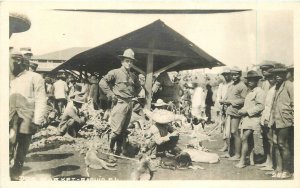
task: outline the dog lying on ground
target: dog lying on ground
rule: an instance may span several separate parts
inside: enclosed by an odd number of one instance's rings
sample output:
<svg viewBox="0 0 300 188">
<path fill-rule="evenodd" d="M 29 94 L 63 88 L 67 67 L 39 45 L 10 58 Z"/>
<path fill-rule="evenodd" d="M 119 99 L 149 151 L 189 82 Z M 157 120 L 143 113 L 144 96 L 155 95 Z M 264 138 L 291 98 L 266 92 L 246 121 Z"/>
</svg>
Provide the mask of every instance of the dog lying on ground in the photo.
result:
<svg viewBox="0 0 300 188">
<path fill-rule="evenodd" d="M 88 168 L 98 169 L 115 170 L 117 170 L 113 168 L 109 168 L 111 167 L 115 167 L 116 165 L 116 163 L 109 163 L 99 158 L 98 159 L 97 152 L 97 148 L 96 146 L 92 144 L 89 148 L 89 149 L 86 154 L 85 159 L 85 163 L 87 167 L 87 175 L 88 173 Z"/>
</svg>

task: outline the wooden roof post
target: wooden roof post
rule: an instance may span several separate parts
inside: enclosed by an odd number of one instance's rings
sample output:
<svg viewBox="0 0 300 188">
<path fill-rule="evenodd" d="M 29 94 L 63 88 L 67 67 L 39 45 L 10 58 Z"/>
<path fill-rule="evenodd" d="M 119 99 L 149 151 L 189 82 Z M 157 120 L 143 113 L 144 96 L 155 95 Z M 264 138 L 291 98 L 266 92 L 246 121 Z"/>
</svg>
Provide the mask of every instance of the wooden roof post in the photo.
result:
<svg viewBox="0 0 300 188">
<path fill-rule="evenodd" d="M 151 108 L 152 92 L 152 87 L 153 75 L 153 71 L 154 55 L 152 54 L 148 54 L 147 58 L 147 62 L 146 79 L 145 85 L 146 95 L 146 109 L 150 109 Z"/>
</svg>

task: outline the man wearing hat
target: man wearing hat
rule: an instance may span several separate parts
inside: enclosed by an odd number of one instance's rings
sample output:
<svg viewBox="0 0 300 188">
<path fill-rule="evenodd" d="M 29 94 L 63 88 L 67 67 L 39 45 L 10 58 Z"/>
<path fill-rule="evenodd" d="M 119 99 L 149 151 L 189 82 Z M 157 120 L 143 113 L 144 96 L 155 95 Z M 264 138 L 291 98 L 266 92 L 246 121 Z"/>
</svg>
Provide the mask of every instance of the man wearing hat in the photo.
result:
<svg viewBox="0 0 300 188">
<path fill-rule="evenodd" d="M 263 77 L 264 78 L 260 80 L 259 86 L 266 92 L 268 91 L 270 87 L 269 82 L 265 79 L 265 75 L 269 72 L 270 72 L 270 70 L 274 68 L 274 65 L 270 63 L 266 62 L 264 62 L 264 63 L 260 65 L 260 67 Z"/>
<path fill-rule="evenodd" d="M 30 62 L 29 65 L 29 71 L 36 72 L 37 68 L 38 68 L 38 64 L 36 63 Z"/>
<path fill-rule="evenodd" d="M 65 81 L 65 76 L 63 75 L 59 75 L 57 76 L 58 80 L 53 84 L 53 88 L 55 100 L 55 105 L 58 112 L 58 113 L 59 118 L 62 114 L 65 107 L 67 103 L 67 97 L 68 87 L 66 82 Z"/>
<path fill-rule="evenodd" d="M 92 99 L 93 105 L 95 110 L 98 110 L 100 108 L 99 101 L 99 87 L 98 83 L 99 81 L 95 75 L 94 75 L 92 76 L 91 76 L 89 80 L 90 84 L 90 87 L 88 96 L 88 100 Z"/>
<path fill-rule="evenodd" d="M 158 153 L 162 153 L 169 152 L 174 155 L 180 154 L 181 150 L 177 145 L 179 138 L 179 132 L 178 132 L 172 127 L 171 122 L 175 120 L 176 119 L 175 115 L 171 112 L 166 110 L 156 110 L 152 113 L 150 118 L 154 121 L 154 123 L 147 132 L 146 136 L 148 141 L 150 141 L 145 144 L 147 145 L 146 150 L 149 151 L 149 156 L 150 154 L 151 158 L 156 158 Z"/>
<path fill-rule="evenodd" d="M 67 106 L 62 115 L 60 124 L 58 126 L 58 134 L 62 136 L 66 134 L 72 136 L 72 137 L 76 137 L 78 132 L 82 126 L 83 126 L 86 121 L 86 119 L 83 114 L 83 113 L 80 112 L 81 107 L 84 102 L 84 98 L 83 97 L 79 95 L 75 95 L 74 99 L 68 102 Z"/>
<path fill-rule="evenodd" d="M 273 161 L 273 141 L 274 129 L 271 124 L 270 126 L 271 113 L 271 109 L 272 107 L 275 94 L 275 86 L 276 82 L 274 74 L 270 71 L 266 73 L 265 72 L 264 78 L 268 81 L 270 85 L 270 89 L 268 91 L 266 95 L 265 101 L 265 105 L 261 118 L 261 124 L 263 139 L 263 144 L 264 150 L 266 157 L 266 161 L 261 164 L 256 165 L 258 166 L 262 166 L 261 170 L 271 171 L 273 168 L 273 164 L 275 164 Z"/>
<path fill-rule="evenodd" d="M 228 89 L 229 85 L 232 84 L 232 80 L 230 72 L 230 69 L 227 67 L 225 67 L 222 72 L 221 74 L 224 78 L 225 79 L 225 83 L 220 83 L 218 87 L 215 105 L 216 103 L 216 109 L 218 120 L 222 127 L 223 131 L 224 146 L 219 150 L 222 151 L 226 151 L 228 150 L 228 146 L 227 143 L 229 143 L 228 138 L 229 140 L 228 134 L 226 137 L 225 133 L 226 133 L 225 127 L 225 123 L 221 123 L 226 120 L 225 119 L 226 113 L 227 105 L 226 105 L 222 103 L 221 105 L 220 101 L 224 100 L 226 96 Z M 230 127 L 227 127 L 227 129 L 230 129 Z"/>
<path fill-rule="evenodd" d="M 250 137 L 253 137 L 254 143 L 254 150 L 251 149 L 250 161 L 254 164 L 253 156 L 254 158 L 254 154 L 263 154 L 262 144 L 261 139 L 257 139 L 257 136 L 260 135 L 261 131 L 260 123 L 261 113 L 264 109 L 265 95 L 264 91 L 258 86 L 258 82 L 262 77 L 256 71 L 252 70 L 247 73 L 247 76 L 244 78 L 247 80 L 247 84 L 249 89 L 249 91 L 247 95 L 243 106 L 238 112 L 239 115 L 242 116 L 242 120 L 239 129 L 241 129 L 241 136 L 242 144 L 241 155 L 239 163 L 235 165 L 238 168 L 242 168 L 246 166 L 246 157 L 249 151 L 249 145 L 248 141 Z"/>
<path fill-rule="evenodd" d="M 13 158 L 13 165 L 10 170 L 10 174 L 11 180 L 19 180 L 19 178 L 22 173 L 22 169 L 24 162 L 29 146 L 31 142 L 31 137 L 42 124 L 44 121 L 44 117 L 46 113 L 47 108 L 46 101 L 47 100 L 45 91 L 44 82 L 43 78 L 39 74 L 32 72 L 26 70 L 26 66 L 24 62 L 24 57 L 20 52 L 16 51 L 11 51 L 10 56 L 9 63 L 10 67 L 10 71 L 14 78 L 10 81 L 9 116 L 9 123 L 10 129 L 9 134 L 10 142 L 10 159 Z"/>
<path fill-rule="evenodd" d="M 229 127 L 230 124 L 230 131 L 229 133 L 229 129 L 225 136 L 229 138 L 232 134 L 234 141 L 234 156 L 230 157 L 229 160 L 239 160 L 241 151 L 241 141 L 238 127 L 241 119 L 241 115 L 237 111 L 242 108 L 244 103 L 244 101 L 248 91 L 247 87 L 243 81 L 241 81 L 241 77 L 242 71 L 237 67 L 232 67 L 230 71 L 230 72 L 232 76 L 232 80 L 233 82 L 228 89 L 227 94 L 224 100 L 220 100 L 220 103 L 228 106 L 227 110 L 226 111 L 226 122 L 225 126 Z M 228 151 L 229 152 L 223 156 L 225 157 L 229 157 L 230 151 Z"/>
<path fill-rule="evenodd" d="M 133 104 L 132 99 L 138 96 L 141 88 L 139 81 L 135 74 L 130 71 L 133 63 L 137 61 L 134 57 L 134 53 L 132 49 L 126 49 L 123 54 L 124 55 L 119 55 L 122 64 L 121 68 L 116 69 L 109 71 L 107 75 L 102 78 L 99 84 L 104 93 L 108 96 L 109 99 L 113 101 L 114 105 L 111 111 L 111 115 L 110 119 L 111 123 L 112 133 L 110 144 L 110 149 L 112 153 L 114 151 L 115 143 L 117 146 L 115 154 L 120 155 L 122 151 L 122 146 L 125 140 L 127 130 L 131 117 Z"/>
<path fill-rule="evenodd" d="M 291 81 L 292 82 L 294 82 L 294 65 L 290 65 L 289 67 L 288 65 L 287 71 L 288 69 L 287 79 Z"/>
<path fill-rule="evenodd" d="M 271 113 L 272 117 L 270 123 L 275 129 L 275 135 L 277 138 L 277 143 L 274 143 L 274 151 L 280 151 L 275 153 L 276 163 L 276 169 L 272 177 L 281 178 L 283 179 L 292 177 L 293 168 L 294 148 L 293 144 L 294 142 L 294 92 L 293 83 L 286 79 L 287 73 L 287 68 L 277 68 L 272 70 L 272 72 L 275 76 L 276 82 L 275 91 L 275 95 Z"/>
</svg>

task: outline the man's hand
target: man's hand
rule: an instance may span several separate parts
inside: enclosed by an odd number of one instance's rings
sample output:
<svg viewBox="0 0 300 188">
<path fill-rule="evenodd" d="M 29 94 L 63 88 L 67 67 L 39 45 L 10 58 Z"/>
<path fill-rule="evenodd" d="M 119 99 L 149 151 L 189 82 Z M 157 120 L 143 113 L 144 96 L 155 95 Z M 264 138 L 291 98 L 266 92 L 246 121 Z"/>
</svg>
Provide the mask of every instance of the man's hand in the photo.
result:
<svg viewBox="0 0 300 188">
<path fill-rule="evenodd" d="M 246 110 L 242 109 L 241 108 L 238 112 L 238 114 L 243 116 L 248 114 Z"/>
<path fill-rule="evenodd" d="M 117 102 L 118 98 L 113 94 L 109 96 L 108 97 L 108 98 L 112 103 L 114 106 Z"/>
</svg>

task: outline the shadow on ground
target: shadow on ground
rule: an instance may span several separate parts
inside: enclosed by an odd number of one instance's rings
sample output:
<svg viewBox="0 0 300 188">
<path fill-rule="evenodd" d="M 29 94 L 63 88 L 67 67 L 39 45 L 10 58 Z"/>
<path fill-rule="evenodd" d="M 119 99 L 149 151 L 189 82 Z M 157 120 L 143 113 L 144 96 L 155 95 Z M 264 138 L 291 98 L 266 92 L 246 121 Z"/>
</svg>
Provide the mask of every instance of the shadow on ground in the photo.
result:
<svg viewBox="0 0 300 188">
<path fill-rule="evenodd" d="M 62 154 L 32 154 L 30 157 L 26 158 L 26 162 L 35 162 L 48 161 L 60 159 L 65 159 L 74 155 L 73 153 L 64 153 Z"/>
<path fill-rule="evenodd" d="M 60 166 L 53 168 L 40 170 L 38 171 L 34 171 L 27 174 L 26 175 L 26 176 L 30 176 L 38 174 L 48 174 L 52 176 L 50 177 L 52 177 L 56 176 L 61 175 L 62 172 L 65 171 L 74 171 L 79 169 L 80 167 L 81 166 L 73 165 L 62 165 L 64 166 Z"/>
</svg>

